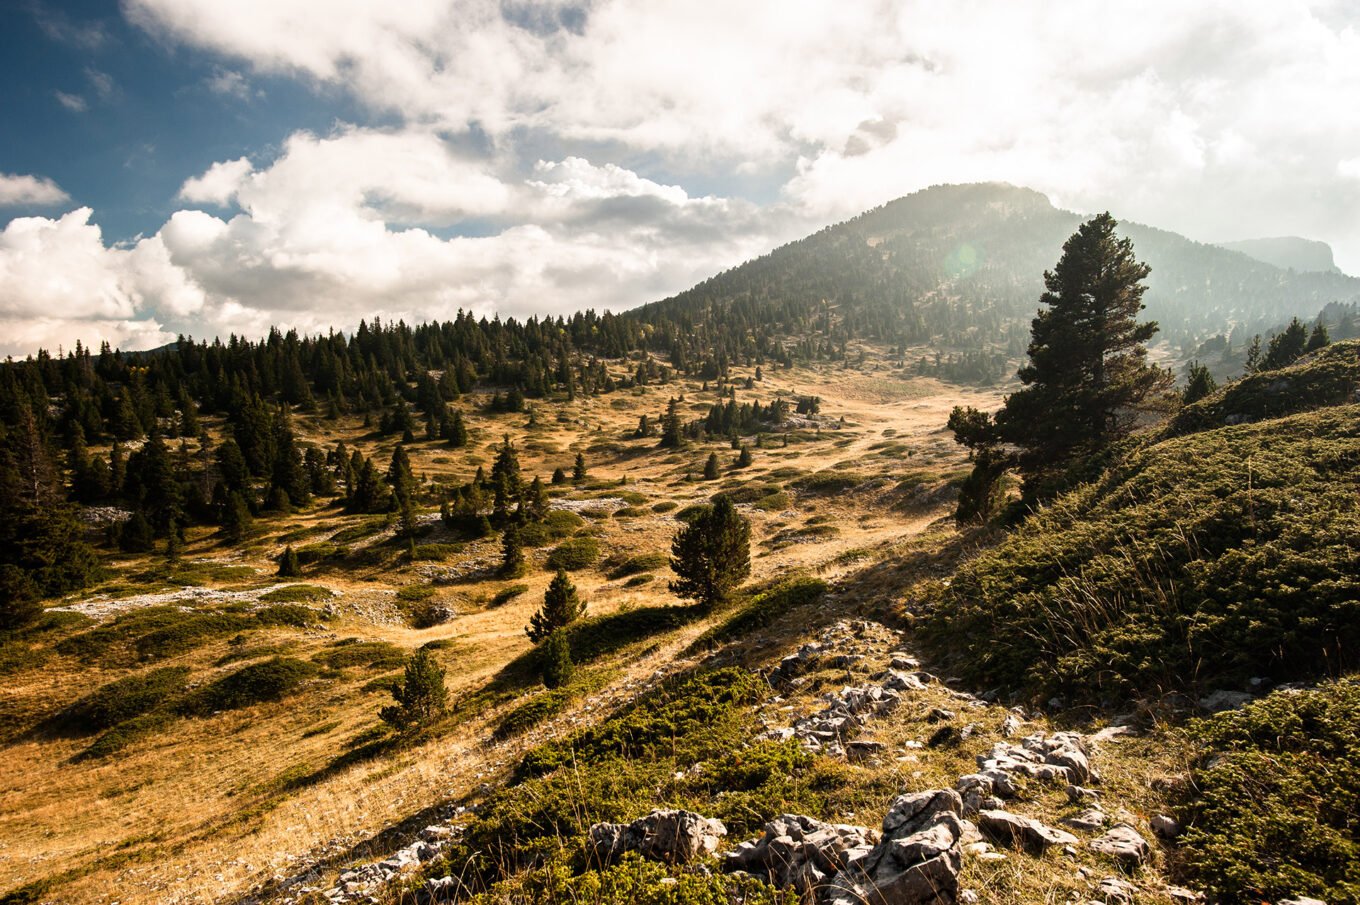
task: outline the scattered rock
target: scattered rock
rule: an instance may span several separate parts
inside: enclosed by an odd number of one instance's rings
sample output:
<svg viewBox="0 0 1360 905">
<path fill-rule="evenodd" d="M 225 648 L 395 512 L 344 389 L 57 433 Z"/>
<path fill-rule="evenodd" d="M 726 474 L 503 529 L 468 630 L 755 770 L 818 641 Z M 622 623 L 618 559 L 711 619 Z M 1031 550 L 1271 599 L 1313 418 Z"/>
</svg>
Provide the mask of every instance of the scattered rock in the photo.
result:
<svg viewBox="0 0 1360 905">
<path fill-rule="evenodd" d="M 1135 867 L 1144 864 L 1150 856 L 1151 852 L 1149 844 L 1133 827 L 1126 823 L 1120 823 L 1102 836 L 1090 842 L 1090 848 L 1095 851 L 1112 857 L 1127 867 Z"/>
<path fill-rule="evenodd" d="M 1107 877 L 1098 884 L 1096 891 L 1097 895 L 1101 896 L 1106 903 L 1118 903 L 1118 905 L 1132 905 L 1136 900 L 1138 888 L 1132 884 L 1122 879 L 1114 877 Z"/>
<path fill-rule="evenodd" d="M 779 888 L 792 886 L 805 896 L 814 895 L 825 888 L 829 878 L 867 858 L 877 840 L 877 834 L 863 827 L 829 824 L 802 815 L 784 815 L 764 825 L 764 835 L 755 840 L 744 842 L 723 857 L 723 870 L 730 872 L 744 872 L 758 877 Z"/>
<path fill-rule="evenodd" d="M 1277 905 L 1327 905 L 1327 903 L 1313 898 L 1303 897 L 1298 897 L 1285 900 L 1281 900 Z"/>
<path fill-rule="evenodd" d="M 1089 808 L 1078 815 L 1071 817 L 1063 818 L 1060 822 L 1064 825 L 1081 831 L 1092 832 L 1102 829 L 1108 820 L 1107 815 L 1097 807 Z"/>
<path fill-rule="evenodd" d="M 1041 856 L 1050 846 L 1075 844 L 1080 841 L 1070 833 L 1049 827 L 1034 819 L 1000 810 L 982 810 L 978 816 L 978 828 L 1000 845 L 1022 848 L 1032 854 Z"/>
<path fill-rule="evenodd" d="M 944 905 L 958 901 L 958 874 L 962 862 L 961 841 L 966 829 L 960 815 L 962 804 L 959 795 L 951 790 L 933 790 L 899 796 L 884 819 L 882 841 L 864 858 L 836 875 L 824 899 L 830 905 Z"/>
<path fill-rule="evenodd" d="M 1160 814 L 1154 816 L 1150 821 L 1150 826 L 1154 834 L 1163 839 L 1173 839 L 1179 835 L 1181 831 L 1180 822 L 1168 815 Z"/>
<path fill-rule="evenodd" d="M 1198 705 L 1204 710 L 1211 713 L 1238 709 L 1253 700 L 1253 695 L 1247 693 L 1224 690 L 1217 690 L 1199 700 Z"/>
<path fill-rule="evenodd" d="M 628 824 L 598 823 L 590 827 L 588 835 L 591 848 L 600 863 L 610 863 L 625 852 L 637 852 L 646 858 L 670 864 L 685 864 L 714 853 L 727 830 L 722 822 L 688 811 L 658 809 Z"/>
</svg>

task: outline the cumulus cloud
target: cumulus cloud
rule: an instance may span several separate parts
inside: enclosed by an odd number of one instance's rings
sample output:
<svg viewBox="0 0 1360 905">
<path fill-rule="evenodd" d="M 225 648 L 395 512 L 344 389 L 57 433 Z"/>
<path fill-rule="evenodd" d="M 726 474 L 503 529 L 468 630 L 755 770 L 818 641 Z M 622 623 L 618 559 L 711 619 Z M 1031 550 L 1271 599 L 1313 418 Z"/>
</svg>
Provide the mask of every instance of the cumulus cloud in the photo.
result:
<svg viewBox="0 0 1360 905">
<path fill-rule="evenodd" d="M 247 158 L 242 157 L 234 160 L 214 163 L 205 173 L 187 180 L 180 189 L 179 197 L 185 201 L 225 206 L 231 202 L 241 184 L 253 171 L 253 166 Z"/>
<path fill-rule="evenodd" d="M 0 207 L 23 206 L 47 206 L 59 204 L 69 201 L 69 195 L 50 179 L 26 174 L 12 174 L 0 173 Z"/>
<path fill-rule="evenodd" d="M 88 103 L 84 97 L 80 95 L 57 90 L 54 95 L 59 104 L 69 111 L 77 113 L 85 112 L 88 108 Z"/>
</svg>

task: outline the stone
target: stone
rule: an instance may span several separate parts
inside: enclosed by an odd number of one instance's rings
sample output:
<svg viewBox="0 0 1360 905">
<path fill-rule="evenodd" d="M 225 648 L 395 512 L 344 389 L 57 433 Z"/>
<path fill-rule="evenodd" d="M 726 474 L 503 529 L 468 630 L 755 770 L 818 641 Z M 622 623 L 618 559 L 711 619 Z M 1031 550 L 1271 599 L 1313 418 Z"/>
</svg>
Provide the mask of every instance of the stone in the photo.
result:
<svg viewBox="0 0 1360 905">
<path fill-rule="evenodd" d="M 1006 738 L 1011 738 L 1017 735 L 1021 732 L 1024 725 L 1024 721 L 1014 714 L 1008 714 L 1004 720 L 1000 728 L 1000 734 Z"/>
<path fill-rule="evenodd" d="M 954 719 L 955 713 L 947 709 L 937 707 L 931 709 L 927 716 L 927 721 L 932 723 L 945 722 Z"/>
<path fill-rule="evenodd" d="M 836 874 L 824 898 L 826 905 L 951 905 L 958 900 L 958 875 L 962 861 L 961 841 L 966 831 L 960 815 L 962 803 L 959 794 L 952 790 L 931 790 L 899 796 L 884 819 L 882 839 L 864 859 Z"/>
<path fill-rule="evenodd" d="M 1175 886 L 1168 886 L 1165 890 L 1167 896 L 1177 903 L 1183 903 L 1183 905 L 1193 905 L 1204 900 L 1203 894 L 1197 892 L 1186 888 Z"/>
<path fill-rule="evenodd" d="M 1096 893 L 1103 898 L 1106 903 L 1121 905 L 1132 905 L 1136 900 L 1138 890 L 1136 886 L 1122 879 L 1114 877 L 1108 877 L 1101 880 L 1097 887 Z"/>
<path fill-rule="evenodd" d="M 1293 898 L 1279 901 L 1276 905 L 1327 905 L 1327 903 L 1313 898 L 1302 897 Z"/>
<path fill-rule="evenodd" d="M 852 762 L 856 762 L 869 760 L 881 754 L 886 746 L 881 742 L 869 740 L 854 740 L 845 745 L 847 758 Z"/>
<path fill-rule="evenodd" d="M 1051 846 L 1075 844 L 1080 841 L 1070 833 L 1052 828 L 1030 818 L 1000 810 L 981 810 L 978 816 L 978 826 L 982 833 L 1000 845 L 1022 848 L 1032 854 L 1041 855 Z"/>
<path fill-rule="evenodd" d="M 1087 809 L 1080 814 L 1075 816 L 1064 818 L 1060 821 L 1063 825 L 1082 831 L 1093 832 L 1102 829 L 1105 825 L 1108 819 L 1106 814 L 1098 808 L 1093 807 Z"/>
<path fill-rule="evenodd" d="M 1140 866 L 1146 862 L 1151 854 L 1151 848 L 1145 839 L 1129 824 L 1122 823 L 1115 826 L 1102 836 L 1090 842 L 1090 847 L 1093 851 L 1110 856 L 1125 866 L 1132 867 Z"/>
<path fill-rule="evenodd" d="M 817 894 L 835 874 L 865 859 L 875 846 L 876 834 L 864 827 L 830 824 L 803 815 L 783 815 L 766 824 L 761 838 L 743 843 L 723 856 L 722 865 L 725 871 L 751 874 L 779 888 L 792 886 L 805 896 Z"/>
<path fill-rule="evenodd" d="M 1070 802 L 1076 804 L 1088 800 L 1098 801 L 1100 797 L 1100 793 L 1098 791 L 1083 787 L 1073 784 L 1069 784 L 1066 788 L 1066 793 Z"/>
<path fill-rule="evenodd" d="M 712 854 L 727 831 L 723 822 L 688 811 L 658 809 L 628 824 L 599 823 L 590 827 L 588 837 L 594 856 L 602 863 L 610 863 L 626 852 L 635 851 L 645 858 L 671 864 L 685 864 Z"/>
<path fill-rule="evenodd" d="M 1217 690 L 1200 699 L 1198 703 L 1202 709 L 1211 713 L 1237 709 L 1254 699 L 1251 694 L 1226 690 Z"/>
<path fill-rule="evenodd" d="M 1180 823 L 1170 815 L 1158 814 L 1151 818 L 1149 822 L 1153 833 L 1160 838 L 1169 840 L 1178 836 L 1181 831 Z"/>
<path fill-rule="evenodd" d="M 884 688 L 900 692 L 924 690 L 926 686 L 917 675 L 889 669 L 887 678 L 882 683 Z"/>
</svg>

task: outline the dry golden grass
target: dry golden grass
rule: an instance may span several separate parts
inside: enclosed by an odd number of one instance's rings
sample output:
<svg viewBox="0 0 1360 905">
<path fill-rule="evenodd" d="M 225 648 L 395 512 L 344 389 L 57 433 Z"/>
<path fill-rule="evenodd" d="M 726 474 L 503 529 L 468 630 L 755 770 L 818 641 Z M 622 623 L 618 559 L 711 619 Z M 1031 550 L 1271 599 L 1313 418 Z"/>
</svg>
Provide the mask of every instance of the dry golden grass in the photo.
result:
<svg viewBox="0 0 1360 905">
<path fill-rule="evenodd" d="M 64 902 L 212 902 L 231 898 L 309 857 L 342 852 L 440 801 L 461 799 L 500 773 L 524 740 L 492 745 L 487 738 L 501 707 L 482 712 L 435 741 L 354 765 L 290 789 L 286 782 L 325 768 L 356 737 L 375 726 L 385 694 L 360 690 L 375 674 L 359 669 L 342 679 L 314 683 L 297 697 L 206 718 L 180 720 L 106 761 L 72 760 L 89 741 L 22 733 L 6 744 L 0 804 L 0 893 L 41 878 L 58 878 L 47 898 Z M 821 396 L 824 416 L 844 417 L 846 427 L 782 448 L 756 449 L 752 468 L 728 472 L 734 453 L 721 441 L 672 452 L 654 449 L 655 440 L 627 440 L 642 413 L 658 417 L 672 394 L 705 408 L 718 398 L 689 381 L 561 403 L 536 402 L 538 427 L 528 428 L 526 415 L 488 416 L 463 400 L 473 442 L 460 451 L 422 440 L 410 448 L 414 472 L 434 480 L 467 481 L 479 464 L 489 468 L 496 446 L 506 434 L 518 447 L 525 478 L 570 468 L 576 452 L 585 453 L 593 486 L 628 481 L 617 489 L 647 497 L 638 517 L 590 519 L 607 557 L 667 551 L 677 523 L 650 506 L 699 502 L 730 483 L 769 479 L 782 468 L 808 473 L 832 469 L 924 481 L 930 489 L 965 461 L 942 427 L 951 405 L 995 406 L 1000 395 L 905 378 L 873 355 L 864 366 L 769 371 L 754 391 L 738 390 L 739 400 L 769 402 L 776 394 Z M 319 630 L 269 630 L 253 633 L 247 646 L 286 645 L 289 655 L 307 659 L 340 637 L 387 641 L 409 651 L 434 639 L 454 642 L 439 650 L 454 703 L 484 688 L 505 664 L 530 647 L 522 630 L 551 576 L 541 567 L 548 548 L 531 552 L 528 592 L 497 608 L 485 605 L 508 582 L 476 579 L 441 587 L 436 593 L 460 612 L 450 623 L 414 630 L 399 618 L 393 591 L 424 580 L 394 545 L 382 563 L 357 568 L 324 564 L 308 568 L 302 581 L 338 590 L 339 619 Z M 874 607 L 901 598 L 889 562 L 950 509 L 945 495 L 916 495 L 889 483 L 873 492 L 794 497 L 784 511 L 748 511 L 753 523 L 753 582 L 799 573 L 851 579 L 846 586 Z M 5 722 L 29 725 L 127 670 L 99 669 L 57 656 L 41 668 L 3 677 Z M 269 582 L 284 535 L 312 543 L 360 520 L 323 507 L 258 523 L 259 540 L 232 550 L 207 533 L 191 537 L 184 558 L 251 565 Z M 672 602 L 663 571 L 650 584 L 629 588 L 597 568 L 573 573 L 592 615 Z M 701 622 L 653 640 L 655 648 L 615 659 L 615 683 L 574 712 L 597 712 L 625 686 L 665 666 L 707 627 Z M 328 448 L 339 438 L 385 465 L 396 441 L 366 437 L 356 419 L 297 418 L 300 437 Z M 191 666 L 196 679 L 233 667 L 213 665 L 233 647 L 223 638 L 163 663 Z M 491 567 L 499 556 L 495 538 L 469 545 L 447 566 L 473 561 Z M 813 519 L 838 529 L 799 543 L 764 543 Z M 726 465 L 718 482 L 689 481 L 712 449 Z M 931 549 L 953 537 L 953 528 L 932 531 Z M 130 573 L 146 562 L 120 558 L 115 568 Z M 611 487 L 568 496 L 612 495 Z M 427 540 L 445 540 L 440 527 Z"/>
</svg>

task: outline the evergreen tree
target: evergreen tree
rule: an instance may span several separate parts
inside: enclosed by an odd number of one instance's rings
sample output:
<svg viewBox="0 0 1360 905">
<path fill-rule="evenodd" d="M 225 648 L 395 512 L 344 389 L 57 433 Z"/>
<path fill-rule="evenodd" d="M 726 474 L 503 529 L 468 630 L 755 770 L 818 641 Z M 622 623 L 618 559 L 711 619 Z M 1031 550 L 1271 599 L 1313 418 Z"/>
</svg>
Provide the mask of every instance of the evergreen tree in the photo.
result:
<svg viewBox="0 0 1360 905">
<path fill-rule="evenodd" d="M 662 420 L 662 428 L 660 440 L 658 444 L 659 448 L 679 448 L 684 445 L 683 424 L 679 411 L 679 401 L 673 397 L 668 402 L 666 413 Z"/>
<path fill-rule="evenodd" d="M 583 483 L 587 480 L 588 474 L 584 456 L 579 451 L 576 455 L 572 475 L 572 483 L 577 484 Z"/>
<path fill-rule="evenodd" d="M 448 446 L 456 448 L 465 447 L 468 441 L 468 433 L 460 410 L 454 409 L 451 416 L 446 415 L 446 423 L 441 430 L 442 435 Z"/>
<path fill-rule="evenodd" d="M 225 538 L 232 542 L 239 542 L 248 536 L 254 523 L 249 507 L 240 493 L 233 491 L 228 494 L 221 517 L 222 532 Z"/>
<path fill-rule="evenodd" d="M 565 570 L 559 569 L 546 591 L 543 604 L 531 617 L 530 623 L 525 630 L 530 640 L 537 644 L 554 631 L 565 628 L 586 613 L 586 603 L 579 599 L 576 589 Z"/>
<path fill-rule="evenodd" d="M 129 519 L 123 523 L 119 536 L 119 548 L 125 552 L 132 553 L 141 553 L 150 552 L 154 546 L 155 534 L 154 529 L 150 522 L 140 510 L 135 510 Z"/>
<path fill-rule="evenodd" d="M 536 522 L 545 520 L 549 512 L 549 497 L 541 479 L 535 476 L 528 489 L 526 496 L 529 517 Z"/>
<path fill-rule="evenodd" d="M 445 683 L 445 671 L 428 650 L 420 649 L 408 659 L 402 684 L 393 689 L 394 705 L 382 708 L 379 715 L 382 720 L 397 729 L 403 731 L 427 724 L 444 713 L 447 705 L 447 689 Z"/>
<path fill-rule="evenodd" d="M 277 577 L 290 578 L 300 577 L 302 573 L 299 559 L 291 544 L 286 546 L 280 557 L 277 573 Z"/>
<path fill-rule="evenodd" d="M 1208 367 L 1197 361 L 1193 361 L 1188 365 L 1187 376 L 1187 382 L 1182 394 L 1182 403 L 1189 404 L 1198 401 L 1211 393 L 1217 388 L 1217 384 Z"/>
<path fill-rule="evenodd" d="M 514 578 L 524 574 L 526 567 L 522 540 L 518 526 L 511 522 L 504 530 L 502 536 L 502 559 L 499 571 L 500 576 L 504 578 Z"/>
<path fill-rule="evenodd" d="M 1151 393 L 1168 382 L 1168 374 L 1147 365 L 1145 343 L 1158 330 L 1155 322 L 1138 323 L 1149 268 L 1135 259 L 1131 241 L 1116 236 L 1117 221 L 1104 213 L 1083 224 L 1066 243 L 1055 269 L 1044 274 L 1046 290 L 1040 301 L 1044 306 L 1033 320 L 1028 362 L 1018 374 L 1025 387 L 1009 397 L 996 419 L 1004 439 L 1020 448 L 1018 463 L 1024 478 L 1023 494 L 1031 501 L 1048 498 L 1063 488 L 1073 467 L 1129 432 L 1134 424 L 1133 409 Z"/>
<path fill-rule="evenodd" d="M 750 533 L 749 521 L 737 512 L 728 496 L 720 496 L 713 505 L 705 507 L 679 530 L 672 544 L 671 568 L 679 578 L 669 584 L 671 591 L 681 597 L 695 599 L 705 608 L 711 608 L 725 599 L 750 573 L 749 547 Z"/>
<path fill-rule="evenodd" d="M 565 629 L 557 629 L 549 634 L 540 645 L 539 657 L 543 683 L 549 689 L 561 687 L 569 682 L 574 672 L 574 665 L 571 658 L 569 641 Z"/>
<path fill-rule="evenodd" d="M 521 491 L 521 482 L 520 467 L 516 451 L 507 434 L 499 450 L 491 472 L 491 478 L 493 493 L 493 517 L 499 522 L 504 522 L 513 505 L 518 501 Z"/>
<path fill-rule="evenodd" d="M 706 480 L 714 480 L 718 478 L 720 474 L 720 464 L 716 453 L 710 453 L 705 465 L 703 472 L 703 478 Z"/>
<path fill-rule="evenodd" d="M 279 491 L 284 491 L 291 505 L 298 506 L 306 505 L 310 500 L 310 481 L 291 426 L 291 420 L 285 410 L 280 410 L 275 418 L 273 436 L 273 455 L 271 467 L 271 496 Z"/>
<path fill-rule="evenodd" d="M 398 445 L 394 450 L 386 478 L 392 489 L 393 504 L 400 518 L 399 536 L 410 538 L 414 538 L 418 525 L 414 496 L 416 483 L 410 464 L 409 458 L 403 445 Z"/>
<path fill-rule="evenodd" d="M 8 631 L 21 628 L 38 618 L 43 612 L 39 589 L 22 568 L 9 563 L 2 563 L 0 567 L 0 631 Z"/>
<path fill-rule="evenodd" d="M 1261 336 L 1256 334 L 1248 348 L 1245 355 L 1244 374 L 1252 374 L 1258 372 L 1261 368 L 1263 352 L 1262 347 Z"/>
<path fill-rule="evenodd" d="M 986 522 L 996 513 L 1002 500 L 1002 481 L 1006 473 L 1014 464 L 1014 457 L 1003 449 L 998 429 L 989 415 L 971 407 L 954 407 L 946 426 L 954 433 L 955 441 L 969 449 L 974 468 L 961 486 L 955 514 L 959 523 Z"/>
<path fill-rule="evenodd" d="M 559 467 L 554 469 L 551 478 L 551 483 L 554 485 L 560 485 L 566 483 L 567 477 L 563 468 Z"/>
<path fill-rule="evenodd" d="M 1274 370 L 1288 366 L 1302 356 L 1306 350 L 1309 339 L 1308 330 L 1298 318 L 1294 317 L 1284 331 L 1271 338 L 1266 352 L 1260 366 L 1261 371 Z"/>
<path fill-rule="evenodd" d="M 389 511 L 391 495 L 381 478 L 371 459 L 363 459 L 356 449 L 355 456 L 361 459 L 356 475 L 353 492 L 347 506 L 348 511 L 358 513 L 375 513 Z"/>
<path fill-rule="evenodd" d="M 751 465 L 753 461 L 752 453 L 748 445 L 743 444 L 740 448 L 740 452 L 735 462 L 736 467 L 741 468 L 747 467 Z"/>
<path fill-rule="evenodd" d="M 1315 324 L 1309 337 L 1305 352 L 1312 352 L 1327 346 L 1330 342 L 1330 336 L 1327 328 L 1320 318 Z"/>
</svg>

